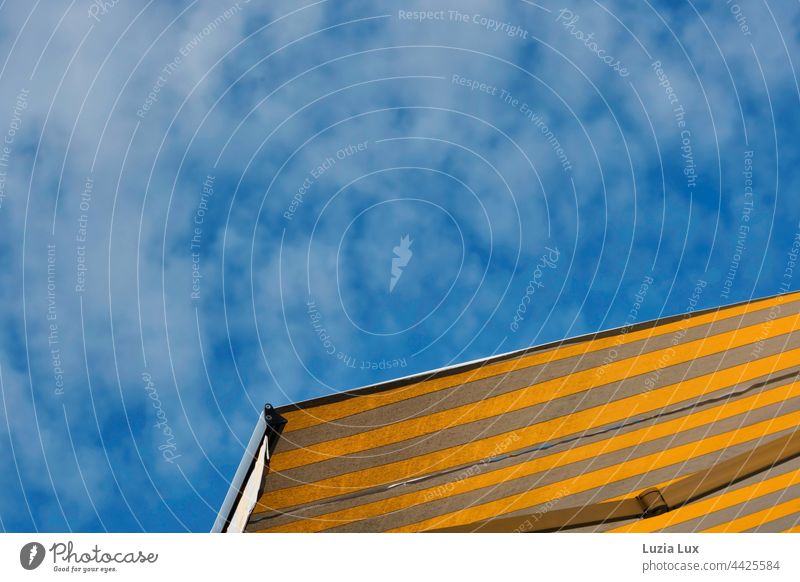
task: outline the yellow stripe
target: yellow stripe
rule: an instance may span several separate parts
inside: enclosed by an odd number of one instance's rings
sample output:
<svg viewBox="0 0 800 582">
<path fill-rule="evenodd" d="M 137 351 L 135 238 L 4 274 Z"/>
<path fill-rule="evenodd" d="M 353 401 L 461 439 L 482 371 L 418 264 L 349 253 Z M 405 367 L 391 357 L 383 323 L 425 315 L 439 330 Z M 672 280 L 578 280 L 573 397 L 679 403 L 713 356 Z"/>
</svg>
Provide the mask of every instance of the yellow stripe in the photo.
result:
<svg viewBox="0 0 800 582">
<path fill-rule="evenodd" d="M 782 533 L 800 533 L 800 525 L 797 525 L 783 531 L 785 532 Z"/>
<path fill-rule="evenodd" d="M 416 418 L 409 419 L 352 435 L 276 454 L 270 464 L 275 471 L 282 471 L 331 458 L 359 452 L 444 430 L 451 427 L 489 418 L 546 402 L 556 398 L 583 392 L 601 383 L 605 384 L 653 371 L 666 355 L 671 366 L 794 331 L 800 319 L 800 314 L 795 314 L 774 320 L 767 331 L 762 323 L 618 361 L 608 366 L 605 374 L 600 380 L 594 368 L 560 377 L 507 393 Z"/>
<path fill-rule="evenodd" d="M 629 418 L 636 415 L 659 410 L 666 406 L 688 400 L 715 390 L 736 385 L 798 364 L 800 360 L 800 348 L 785 352 L 657 389 L 645 394 L 639 394 L 529 426 L 525 428 L 403 460 L 325 479 L 312 483 L 267 492 L 262 498 L 264 505 L 277 509 L 306 503 L 350 492 L 356 490 L 418 476 L 479 460 L 497 449 L 509 450 L 509 438 L 514 439 L 511 444 L 516 450 Z"/>
<path fill-rule="evenodd" d="M 704 530 L 704 532 L 713 533 L 722 533 L 743 532 L 756 527 L 795 513 L 800 512 L 800 498 L 794 498 L 778 505 L 750 514 L 720 525 Z"/>
<path fill-rule="evenodd" d="M 796 485 L 800 482 L 800 471 L 791 471 L 791 472 L 718 495 L 711 498 L 692 503 L 662 515 L 642 520 L 609 530 L 611 532 L 641 533 L 654 532 L 735 506 L 750 500 Z"/>
<path fill-rule="evenodd" d="M 559 490 L 566 490 L 571 494 L 592 490 L 598 487 L 673 465 L 680 469 L 688 460 L 733 446 L 762 438 L 796 426 L 800 420 L 800 410 L 783 416 L 686 444 L 631 460 L 606 468 L 594 471 L 569 479 L 553 483 L 502 499 L 453 512 L 391 530 L 397 532 L 410 532 L 449 526 L 463 525 L 536 506 L 555 498 Z"/>
<path fill-rule="evenodd" d="M 516 370 L 601 350 L 704 325 L 764 309 L 782 303 L 796 293 L 752 302 L 646 329 L 578 343 L 488 365 L 464 372 L 415 383 L 381 393 L 360 395 L 338 402 L 311 407 L 307 409 L 287 411 L 281 414 L 289 421 L 284 429 L 284 434 L 325 423 L 415 397 Z"/>
<path fill-rule="evenodd" d="M 512 466 L 472 476 L 441 486 L 433 487 L 291 523 L 267 530 L 279 532 L 304 531 L 320 531 L 346 523 L 386 514 L 405 508 L 487 487 L 491 487 L 509 480 L 524 477 L 629 448 L 739 415 L 784 401 L 800 393 L 800 382 L 782 386 L 659 424 L 610 437 L 604 440 L 579 446 L 560 452 L 554 453 Z"/>
</svg>

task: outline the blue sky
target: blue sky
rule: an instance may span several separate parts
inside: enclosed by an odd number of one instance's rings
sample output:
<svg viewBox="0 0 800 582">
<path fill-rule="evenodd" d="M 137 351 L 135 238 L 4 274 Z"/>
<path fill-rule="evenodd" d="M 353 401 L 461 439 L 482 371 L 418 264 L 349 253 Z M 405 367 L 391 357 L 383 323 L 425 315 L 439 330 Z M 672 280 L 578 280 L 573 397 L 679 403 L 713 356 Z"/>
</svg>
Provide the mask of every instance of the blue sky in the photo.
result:
<svg viewBox="0 0 800 582">
<path fill-rule="evenodd" d="M 799 288 L 792 264 L 800 229 L 799 164 L 800 92 L 795 66 L 800 42 L 800 5 L 794 2 L 459 2 L 457 11 L 441 2 L 56 2 L 0 1 L 0 300 L 0 529 L 10 531 L 208 531 L 264 402 L 278 405 L 593 331 Z"/>
</svg>

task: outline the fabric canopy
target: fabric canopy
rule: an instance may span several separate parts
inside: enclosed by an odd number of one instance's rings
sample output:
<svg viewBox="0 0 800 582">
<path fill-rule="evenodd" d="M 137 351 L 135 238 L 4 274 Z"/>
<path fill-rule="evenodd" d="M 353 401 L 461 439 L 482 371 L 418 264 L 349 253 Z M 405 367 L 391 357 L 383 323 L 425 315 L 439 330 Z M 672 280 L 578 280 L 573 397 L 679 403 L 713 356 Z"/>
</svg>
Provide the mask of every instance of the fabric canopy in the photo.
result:
<svg viewBox="0 0 800 582">
<path fill-rule="evenodd" d="M 800 294 L 787 294 L 722 308 L 687 314 L 577 338 L 277 409 L 286 422 L 272 452 L 258 500 L 245 529 L 252 532 L 417 532 L 464 525 L 501 517 L 525 516 L 534 522 L 548 511 L 634 496 L 649 487 L 661 487 L 796 430 L 800 423 Z M 786 531 L 800 525 L 800 460 L 793 458 L 675 510 L 649 518 L 587 527 L 583 531 Z"/>
</svg>

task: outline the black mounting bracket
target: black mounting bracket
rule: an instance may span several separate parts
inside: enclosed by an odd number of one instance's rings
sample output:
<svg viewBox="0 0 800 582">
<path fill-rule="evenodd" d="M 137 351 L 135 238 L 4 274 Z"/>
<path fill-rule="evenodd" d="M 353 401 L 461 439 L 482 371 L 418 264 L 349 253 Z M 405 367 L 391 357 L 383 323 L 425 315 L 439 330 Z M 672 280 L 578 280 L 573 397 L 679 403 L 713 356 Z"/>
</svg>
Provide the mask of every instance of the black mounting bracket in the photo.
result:
<svg viewBox="0 0 800 582">
<path fill-rule="evenodd" d="M 267 403 L 264 410 L 266 429 L 268 459 L 271 458 L 276 445 L 280 437 L 282 431 L 287 422 L 285 418 L 276 412 L 274 408 L 271 404 Z"/>
</svg>

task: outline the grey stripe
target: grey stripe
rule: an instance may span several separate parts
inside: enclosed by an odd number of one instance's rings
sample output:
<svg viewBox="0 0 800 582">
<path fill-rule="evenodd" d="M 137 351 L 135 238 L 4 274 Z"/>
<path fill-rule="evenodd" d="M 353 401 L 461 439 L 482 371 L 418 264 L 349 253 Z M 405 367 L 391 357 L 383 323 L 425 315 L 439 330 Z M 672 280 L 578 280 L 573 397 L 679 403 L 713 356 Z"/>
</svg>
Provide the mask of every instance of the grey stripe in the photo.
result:
<svg viewBox="0 0 800 582">
<path fill-rule="evenodd" d="M 760 525 L 754 528 L 747 530 L 747 533 L 779 533 L 800 525 L 800 503 L 798 503 L 798 511 L 779 519 L 774 520 Z M 795 500 L 800 495 L 800 491 L 794 492 Z M 783 497 L 780 502 L 782 503 L 792 498 Z"/>
</svg>

